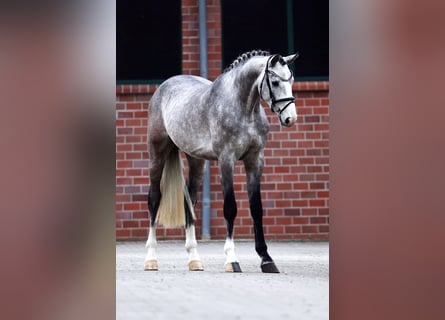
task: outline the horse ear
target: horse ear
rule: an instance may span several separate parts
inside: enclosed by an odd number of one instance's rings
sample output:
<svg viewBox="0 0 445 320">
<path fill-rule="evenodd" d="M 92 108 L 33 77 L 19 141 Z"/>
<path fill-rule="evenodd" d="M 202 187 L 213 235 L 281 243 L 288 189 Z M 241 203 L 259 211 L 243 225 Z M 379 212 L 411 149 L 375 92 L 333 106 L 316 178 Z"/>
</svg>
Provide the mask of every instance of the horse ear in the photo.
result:
<svg viewBox="0 0 445 320">
<path fill-rule="evenodd" d="M 298 52 L 295 54 L 284 57 L 284 60 L 288 65 L 292 63 L 299 57 L 299 53 Z"/>
<path fill-rule="evenodd" d="M 270 64 L 270 66 L 274 67 L 273 66 L 281 59 L 279 58 L 283 58 L 278 54 L 275 54 L 272 58 Z"/>
</svg>

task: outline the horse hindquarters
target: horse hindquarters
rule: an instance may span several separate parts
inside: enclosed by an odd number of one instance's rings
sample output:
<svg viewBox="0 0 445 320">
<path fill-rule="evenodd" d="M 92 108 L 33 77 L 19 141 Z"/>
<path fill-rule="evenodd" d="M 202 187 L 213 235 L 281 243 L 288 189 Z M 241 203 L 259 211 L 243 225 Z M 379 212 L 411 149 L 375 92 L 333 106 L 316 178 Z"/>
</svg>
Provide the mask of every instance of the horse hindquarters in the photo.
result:
<svg viewBox="0 0 445 320">
<path fill-rule="evenodd" d="M 144 266 L 144 270 L 158 270 L 156 252 L 157 243 L 156 238 L 156 222 L 168 227 L 185 226 L 185 221 L 184 194 L 189 194 L 185 189 L 185 185 L 182 173 L 182 163 L 180 158 L 178 149 L 174 148 L 168 154 L 166 158 L 161 157 L 162 153 L 158 154 L 152 153 L 152 164 L 150 171 L 151 184 L 149 195 L 149 205 L 151 220 L 148 239 L 146 243 L 147 251 Z"/>
<path fill-rule="evenodd" d="M 152 217 L 157 217 L 156 222 L 166 227 L 180 227 L 185 226 L 187 220 L 186 233 L 186 242 L 185 246 L 189 256 L 189 261 L 188 265 L 190 271 L 202 271 L 203 269 L 197 249 L 197 244 L 194 225 L 195 215 L 191 199 L 183 176 L 182 161 L 178 149 L 174 148 L 169 154 L 164 163 L 160 185 L 161 196 L 159 206 L 155 212 L 152 212 Z M 145 261 L 145 270 L 158 270 L 156 254 L 156 223 L 152 221 L 147 242 L 147 255 Z"/>
</svg>

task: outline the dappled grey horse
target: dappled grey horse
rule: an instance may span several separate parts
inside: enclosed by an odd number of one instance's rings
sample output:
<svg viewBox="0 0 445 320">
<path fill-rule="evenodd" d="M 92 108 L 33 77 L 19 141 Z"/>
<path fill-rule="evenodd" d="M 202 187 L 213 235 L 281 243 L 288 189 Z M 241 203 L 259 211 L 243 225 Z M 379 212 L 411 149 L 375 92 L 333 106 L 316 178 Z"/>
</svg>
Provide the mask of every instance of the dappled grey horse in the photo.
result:
<svg viewBox="0 0 445 320">
<path fill-rule="evenodd" d="M 247 177 L 247 186 L 251 215 L 253 219 L 255 239 L 255 248 L 261 259 L 261 271 L 271 273 L 279 272 L 268 252 L 264 237 L 262 220 L 263 214 L 260 189 L 260 183 L 264 161 L 264 148 L 269 130 L 269 125 L 263 108 L 260 103 L 260 99 L 264 100 L 278 116 L 280 122 L 284 127 L 289 127 L 296 123 L 297 117 L 292 90 L 293 75 L 287 66 L 297 58 L 297 54 L 283 57 L 277 54 L 272 55 L 264 51 L 252 51 L 242 55 L 231 64 L 213 83 L 201 77 L 186 75 L 174 76 L 162 83 L 154 94 L 150 102 L 148 126 L 149 133 L 150 179 L 151 183 L 148 200 L 151 221 L 147 243 L 147 253 L 144 265 L 144 270 L 157 270 L 156 243 L 156 223 L 169 227 L 186 226 L 186 247 L 189 257 L 188 265 L 190 270 L 203 270 L 197 247 L 194 224 L 195 220 L 194 207 L 197 201 L 197 193 L 203 177 L 205 159 L 219 161 L 222 188 L 224 200 L 223 210 L 227 226 L 227 234 L 224 250 L 226 255 L 225 270 L 229 272 L 241 272 L 235 249 L 233 238 L 234 221 L 237 214 L 237 208 L 233 185 L 233 170 L 237 160 L 243 160 Z M 188 181 L 184 181 L 180 151 L 184 152 L 188 161 Z"/>
</svg>

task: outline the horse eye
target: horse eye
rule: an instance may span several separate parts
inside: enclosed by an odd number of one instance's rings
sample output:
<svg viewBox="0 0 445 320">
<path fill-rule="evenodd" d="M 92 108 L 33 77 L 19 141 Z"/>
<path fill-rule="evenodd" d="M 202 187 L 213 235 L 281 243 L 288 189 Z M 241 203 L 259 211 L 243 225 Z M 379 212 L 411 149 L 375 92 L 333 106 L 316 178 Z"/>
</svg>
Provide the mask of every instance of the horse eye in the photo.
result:
<svg viewBox="0 0 445 320">
<path fill-rule="evenodd" d="M 275 87 L 279 86 L 279 81 L 272 81 L 272 85 Z"/>
</svg>

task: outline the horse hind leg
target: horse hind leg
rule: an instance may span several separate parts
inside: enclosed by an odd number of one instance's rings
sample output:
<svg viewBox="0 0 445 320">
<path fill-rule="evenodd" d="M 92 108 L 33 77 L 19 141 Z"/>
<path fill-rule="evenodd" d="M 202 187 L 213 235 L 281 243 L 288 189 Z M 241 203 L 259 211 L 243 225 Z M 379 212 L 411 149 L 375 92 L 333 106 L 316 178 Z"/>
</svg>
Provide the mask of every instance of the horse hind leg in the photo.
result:
<svg viewBox="0 0 445 320">
<path fill-rule="evenodd" d="M 147 252 L 144 263 L 144 270 L 149 271 L 157 271 L 158 269 L 156 250 L 157 246 L 156 233 L 156 218 L 161 198 L 161 195 L 159 183 L 156 179 L 150 181 L 152 181 L 148 195 L 148 204 L 150 215 L 150 222 L 149 233 L 148 238 L 146 244 Z M 154 166 L 151 171 L 155 172 Z"/>
<path fill-rule="evenodd" d="M 194 223 L 195 219 L 193 211 L 193 205 L 191 201 L 186 200 L 184 206 L 185 204 L 186 220 L 186 226 L 185 228 L 186 232 L 186 236 L 185 247 L 188 254 L 188 266 L 190 271 L 203 271 L 204 269 L 199 255 L 197 249 L 197 243 L 195 231 L 195 225 Z M 189 195 L 185 195 L 186 198 Z"/>
<path fill-rule="evenodd" d="M 156 235 L 156 220 L 157 214 L 162 197 L 160 183 L 165 162 L 168 154 L 169 154 L 174 146 L 168 138 L 164 139 L 162 143 L 150 144 L 150 188 L 148 194 L 148 206 L 150 214 L 150 225 L 148 238 L 146 244 L 147 251 L 144 263 L 144 270 L 149 271 L 157 271 L 158 267 L 156 251 L 157 246 Z"/>
<path fill-rule="evenodd" d="M 186 228 L 186 242 L 185 246 L 189 256 L 188 262 L 188 266 L 190 271 L 203 271 L 204 269 L 199 255 L 197 249 L 197 244 L 195 232 L 195 228 L 194 224 L 187 227 Z"/>
<path fill-rule="evenodd" d="M 156 238 L 156 227 L 154 226 L 150 226 L 148 239 L 146 243 L 147 251 L 147 252 L 144 263 L 144 270 L 147 271 L 157 271 L 158 269 L 157 259 L 156 252 L 157 243 Z"/>
<path fill-rule="evenodd" d="M 194 206 L 196 205 L 197 201 L 198 188 L 201 183 L 204 172 L 204 160 L 194 158 L 187 156 L 189 167 L 189 173 L 187 186 L 184 192 L 185 198 L 184 205 L 185 203 L 186 225 L 186 240 L 185 247 L 188 253 L 188 265 L 190 271 L 203 271 L 204 269 L 199 255 L 197 249 L 197 243 L 195 231 L 195 223 Z"/>
<path fill-rule="evenodd" d="M 147 252 L 144 263 L 144 270 L 149 271 L 157 271 L 158 269 L 156 250 L 157 246 L 156 233 L 156 216 L 160 201 L 161 197 L 160 191 L 152 190 L 155 189 L 150 185 L 150 190 L 148 194 L 148 199 L 150 215 L 150 225 L 148 238 L 146 244 Z"/>
</svg>

